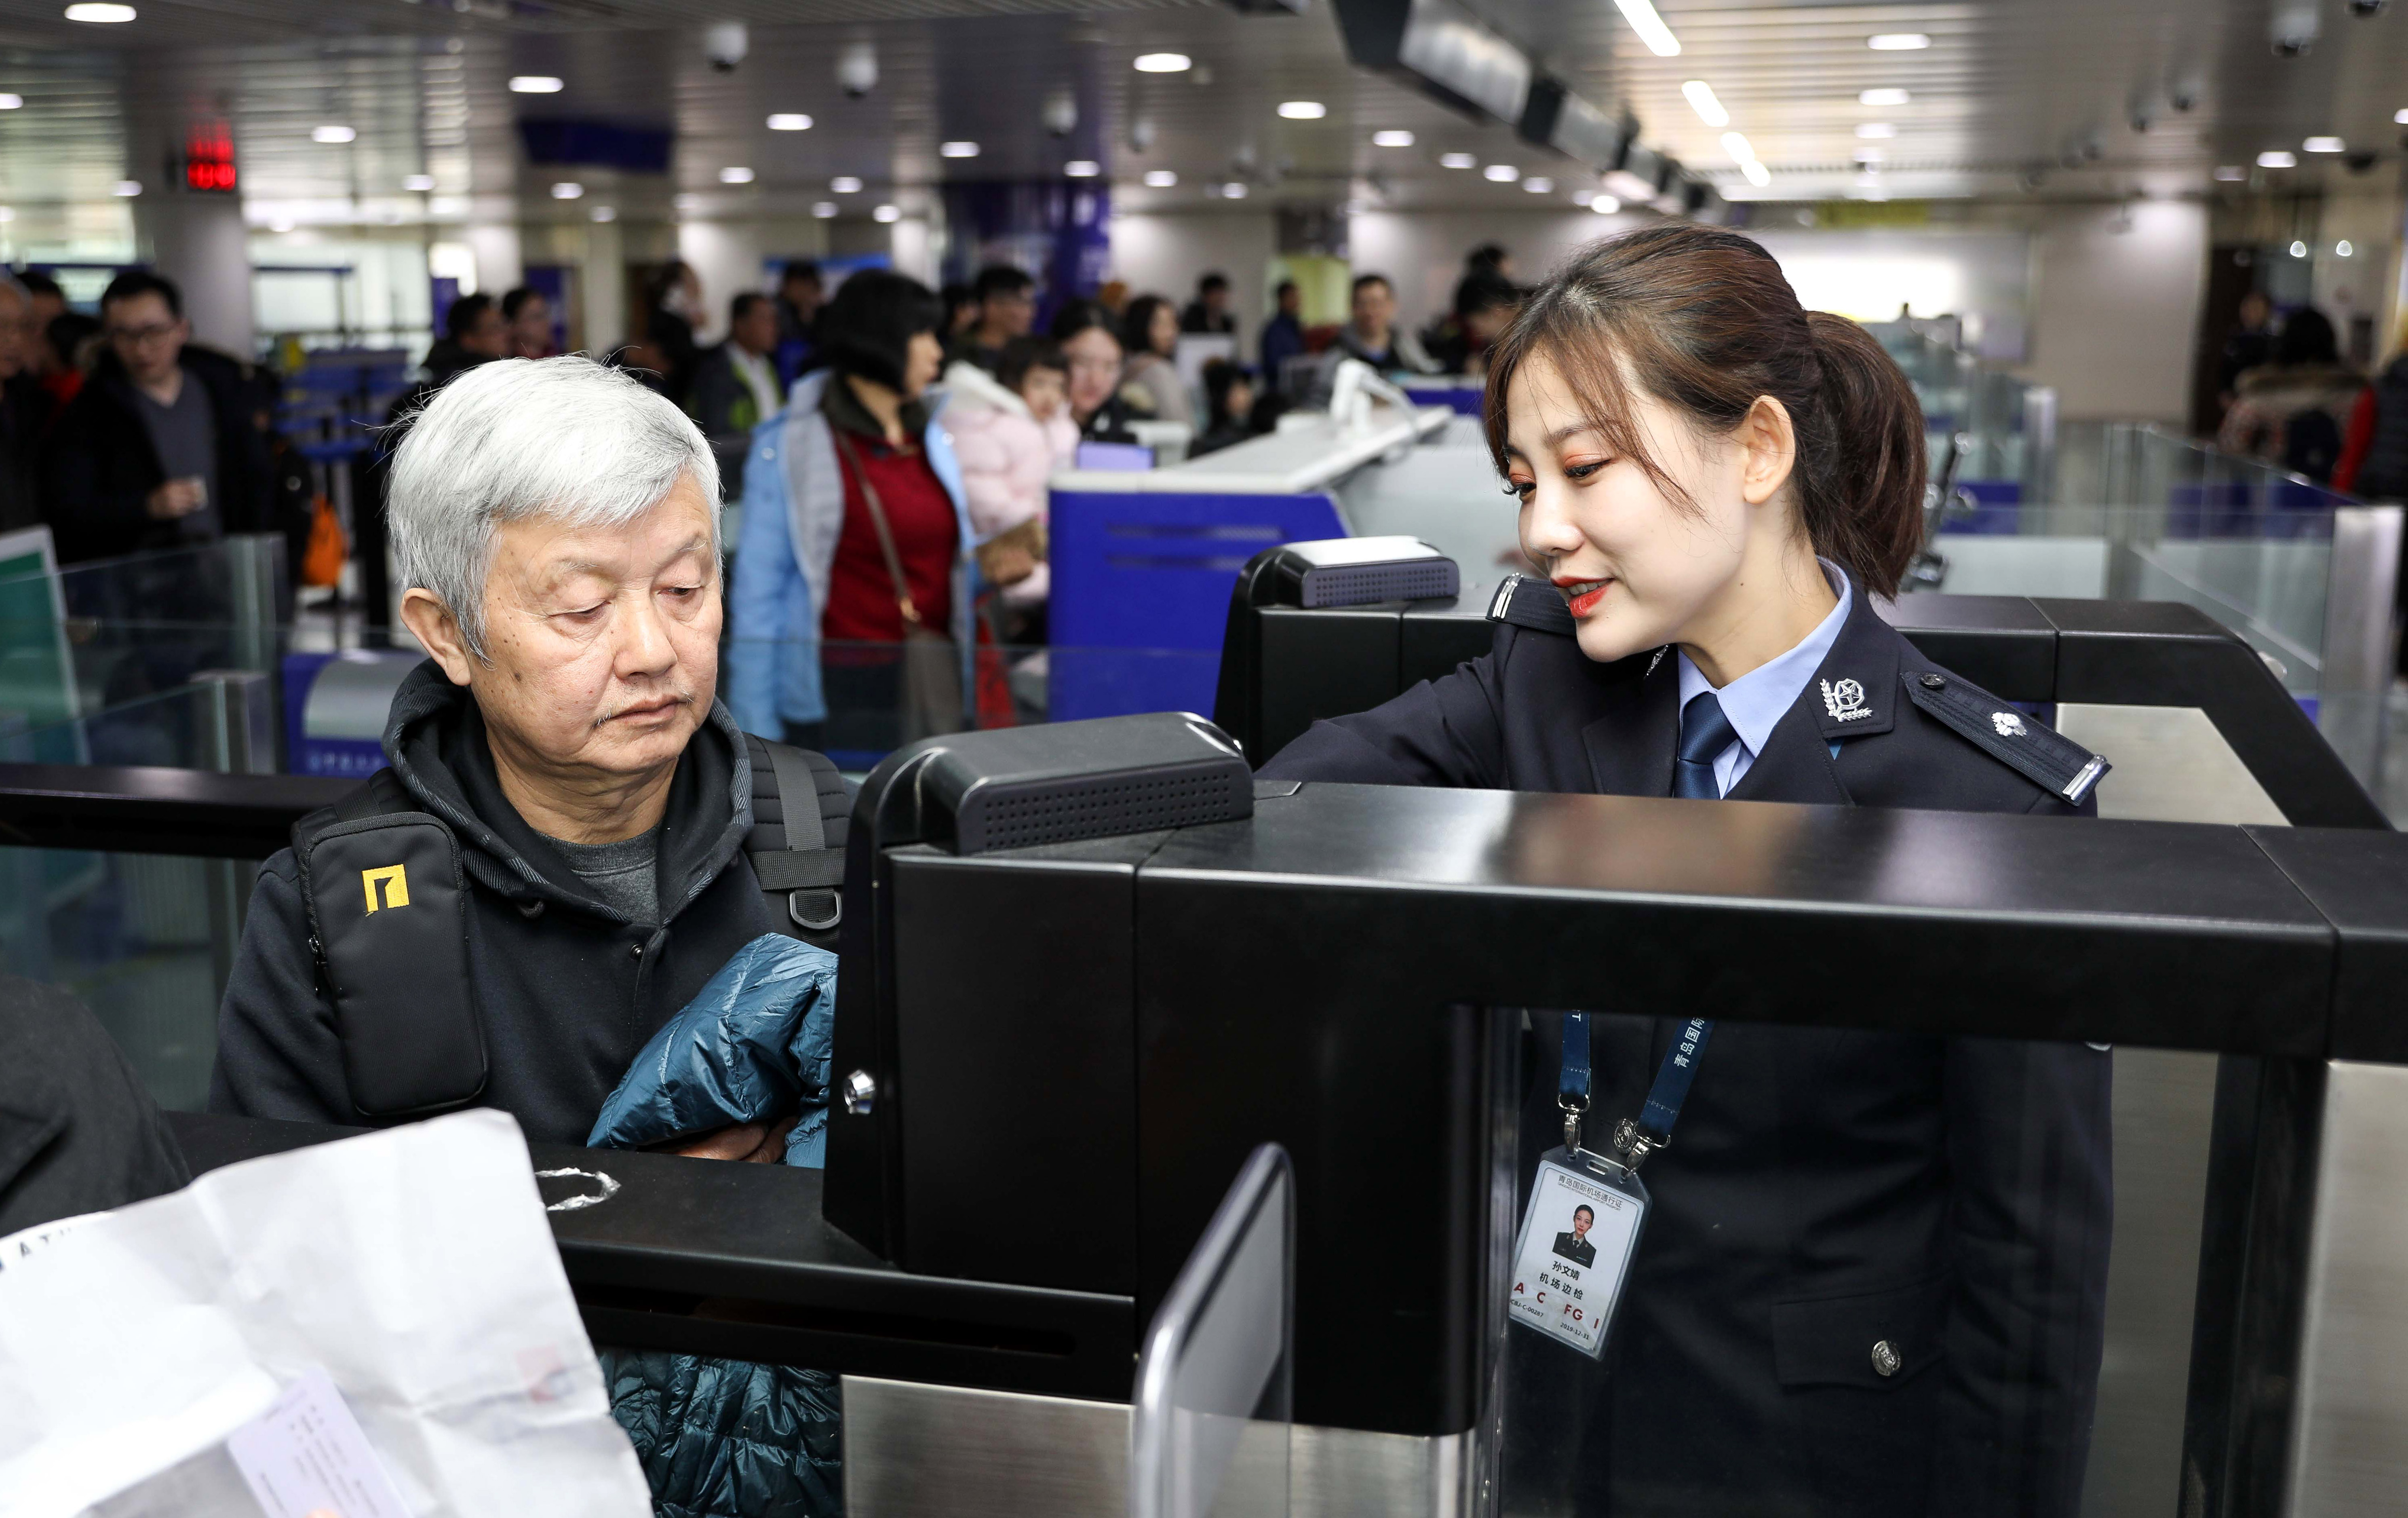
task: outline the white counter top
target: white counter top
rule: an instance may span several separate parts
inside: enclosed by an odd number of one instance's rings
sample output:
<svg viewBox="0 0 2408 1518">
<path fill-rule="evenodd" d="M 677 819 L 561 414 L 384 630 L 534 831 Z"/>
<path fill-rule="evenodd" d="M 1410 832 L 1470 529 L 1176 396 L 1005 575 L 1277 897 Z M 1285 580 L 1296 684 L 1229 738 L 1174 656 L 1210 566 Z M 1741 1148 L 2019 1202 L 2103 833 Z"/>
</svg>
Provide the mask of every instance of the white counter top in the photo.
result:
<svg viewBox="0 0 2408 1518">
<path fill-rule="evenodd" d="M 1385 406 L 1373 408 L 1369 425 L 1341 433 L 1325 418 L 1289 427 L 1170 467 L 1148 471 L 1058 471 L 1048 480 L 1052 489 L 1074 492 L 1298 494 L 1323 489 L 1345 474 L 1400 447 L 1410 446 L 1445 428 L 1454 412 L 1443 405 L 1407 409 Z"/>
</svg>

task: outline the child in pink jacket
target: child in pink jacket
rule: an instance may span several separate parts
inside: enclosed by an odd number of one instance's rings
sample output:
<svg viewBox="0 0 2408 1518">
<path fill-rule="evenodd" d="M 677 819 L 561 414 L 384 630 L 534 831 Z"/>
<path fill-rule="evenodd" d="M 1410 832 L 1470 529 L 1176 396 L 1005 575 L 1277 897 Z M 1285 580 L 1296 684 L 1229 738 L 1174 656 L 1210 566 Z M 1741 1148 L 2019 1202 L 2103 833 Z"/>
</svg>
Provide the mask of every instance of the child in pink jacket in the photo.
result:
<svg viewBox="0 0 2408 1518">
<path fill-rule="evenodd" d="M 953 364 L 944 375 L 949 396 L 944 420 L 962 470 L 968 513 L 978 537 L 982 574 L 999 588 L 1006 607 L 1027 609 L 1043 604 L 1050 587 L 1044 534 L 1049 476 L 1073 461 L 1080 436 L 1067 406 L 1067 365 L 1058 348 L 1044 338 L 1022 337 L 1006 344 L 996 377 L 964 361 Z"/>
</svg>

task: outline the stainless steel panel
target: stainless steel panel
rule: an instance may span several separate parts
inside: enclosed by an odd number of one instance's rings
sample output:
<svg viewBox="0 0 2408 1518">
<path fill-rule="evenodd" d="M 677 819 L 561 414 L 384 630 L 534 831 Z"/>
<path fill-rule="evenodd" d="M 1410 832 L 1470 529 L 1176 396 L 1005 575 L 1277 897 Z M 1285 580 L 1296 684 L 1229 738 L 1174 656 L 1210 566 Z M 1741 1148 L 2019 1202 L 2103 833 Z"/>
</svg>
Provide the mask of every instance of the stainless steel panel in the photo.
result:
<svg viewBox="0 0 2408 1518">
<path fill-rule="evenodd" d="M 2408 1507 L 2408 1208 L 2401 1205 L 2408 1173 L 2408 1067 L 2333 1061 L 2329 1071 L 2291 1445 L 2290 1511 L 2294 1518 L 2400 1511 Z"/>
<path fill-rule="evenodd" d="M 1120 1518 L 1127 1511 L 1128 1406 L 848 1376 L 842 1383 L 846 1511 L 853 1518 Z M 1468 1436 L 1419 1438 L 1298 1425 L 1290 1450 L 1293 1512 L 1300 1518 L 1384 1515 L 1455 1518 L 1463 1512 Z"/>
<path fill-rule="evenodd" d="M 2316 718 L 2320 730 L 2354 773 L 2372 789 L 2382 772 L 2385 733 L 2384 698 L 2393 677 L 2392 626 L 2402 530 L 2401 507 L 2343 508 L 2335 510 L 2328 566 Z"/>
<path fill-rule="evenodd" d="M 2068 738 L 2105 756 L 2114 767 L 2096 787 L 2101 817 L 2217 823 L 2286 825 L 2287 820 L 2202 710 L 2197 708 L 2064 703 L 2057 708 L 2057 726 Z"/>
</svg>

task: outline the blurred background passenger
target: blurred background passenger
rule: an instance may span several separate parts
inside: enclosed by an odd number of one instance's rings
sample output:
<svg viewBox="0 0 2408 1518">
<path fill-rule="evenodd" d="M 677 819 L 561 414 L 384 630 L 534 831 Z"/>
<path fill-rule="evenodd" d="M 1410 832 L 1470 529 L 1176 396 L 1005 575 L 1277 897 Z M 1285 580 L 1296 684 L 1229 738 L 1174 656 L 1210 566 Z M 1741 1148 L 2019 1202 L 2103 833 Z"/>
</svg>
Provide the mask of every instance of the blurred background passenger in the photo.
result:
<svg viewBox="0 0 2408 1518">
<path fill-rule="evenodd" d="M 940 303 L 924 284 L 888 270 L 852 274 L 821 315 L 821 342 L 829 367 L 808 375 L 789 394 L 784 424 L 764 435 L 750 462 L 732 594 L 727 699 L 741 726 L 813 748 L 882 752 L 930 731 L 958 730 L 963 691 L 959 656 L 970 637 L 969 527 L 959 469 L 946 430 L 931 423 L 943 397 L 929 391 L 943 363 Z M 950 639 L 952 726 L 948 728 L 942 663 L 905 644 Z"/>
<path fill-rule="evenodd" d="M 1262 330 L 1258 356 L 1264 388 L 1275 391 L 1282 387 L 1283 367 L 1287 361 L 1306 351 L 1306 341 L 1300 318 L 1301 293 L 1294 280 L 1282 280 L 1275 291 L 1276 309 Z"/>
<path fill-rule="evenodd" d="M 781 269 L 777 298 L 778 330 L 777 362 L 781 381 L 789 385 L 811 365 L 817 345 L 816 327 L 818 314 L 824 301 L 824 285 L 818 263 L 809 259 L 788 260 Z"/>
<path fill-rule="evenodd" d="M 1102 442 L 1134 443 L 1136 439 L 1128 425 L 1133 414 L 1120 393 L 1125 352 L 1118 336 L 1122 322 L 1098 301 L 1071 300 L 1055 315 L 1049 334 L 1063 351 L 1068 378 L 1068 402 L 1071 417 L 1084 439 Z"/>
<path fill-rule="evenodd" d="M 2253 290 L 2243 295 L 2238 307 L 2237 324 L 2225 342 L 2219 355 L 2217 398 L 2219 423 L 2237 397 L 2238 376 L 2271 361 L 2274 334 L 2274 307 L 2265 293 Z"/>
<path fill-rule="evenodd" d="M 1458 282 L 1450 314 L 1425 337 L 1425 351 L 1441 372 L 1479 376 L 1485 373 L 1487 349 L 1510 322 L 1521 305 L 1522 292 L 1505 275 L 1478 262 L 1483 254 L 1475 252 L 1473 268 Z"/>
<path fill-rule="evenodd" d="M 64 1218 L 112 1209 L 180 1189 L 191 1178 L 185 1160 L 163 1115 L 112 1037 L 81 1001 L 63 990 L 15 976 L 0 975 L 0 1237 Z"/>
<path fill-rule="evenodd" d="M 1363 274 L 1353 280 L 1350 322 L 1337 334 L 1336 346 L 1343 354 L 1358 359 L 1383 372 L 1436 373 L 1440 367 L 1424 350 L 1417 337 L 1396 322 L 1397 304 L 1390 280 L 1378 274 Z"/>
<path fill-rule="evenodd" d="M 1027 336 L 1033 328 L 1036 311 L 1035 281 L 1027 273 L 1014 266 L 998 265 L 982 268 L 973 280 L 972 292 L 977 303 L 977 319 L 949 352 L 952 358 L 965 360 L 992 374 L 999 367 L 1003 349 L 1012 338 Z"/>
<path fill-rule="evenodd" d="M 731 301 L 727 339 L 701 356 L 688 410 L 701 427 L 720 464 L 723 500 L 740 499 L 743 475 L 752 430 L 782 409 L 782 389 L 771 356 L 777 344 L 778 313 L 771 296 L 749 291 Z"/>
<path fill-rule="evenodd" d="M 554 312 L 550 300 L 539 291 L 523 286 L 509 290 L 501 299 L 501 314 L 508 327 L 508 356 L 540 360 L 557 352 L 553 326 Z"/>
<path fill-rule="evenodd" d="M 648 288 L 645 340 L 652 351 L 652 359 L 657 365 L 657 389 L 676 405 L 683 408 L 690 395 L 699 353 L 695 323 L 704 310 L 704 294 L 698 275 L 681 260 L 671 260 L 655 273 Z"/>
<path fill-rule="evenodd" d="M 102 343 L 101 326 L 97 319 L 68 310 L 37 326 L 41 340 L 35 356 L 39 382 L 50 398 L 52 418 L 79 394 Z M 42 303 L 37 295 L 35 299 L 37 322 Z"/>
<path fill-rule="evenodd" d="M 180 294 L 171 280 L 133 270 L 116 277 L 102 295 L 102 319 L 108 343 L 87 382 L 58 420 L 44 464 L 41 506 L 62 563 L 216 541 L 227 532 L 277 531 L 266 438 L 255 422 L 248 369 L 237 360 L 191 344 Z"/>
<path fill-rule="evenodd" d="M 1121 394 L 1131 408 L 1156 420 L 1193 424 L 1194 411 L 1187 392 L 1173 361 L 1180 334 L 1179 322 L 1168 298 L 1148 294 L 1132 301 L 1123 322 L 1123 342 L 1126 353 Z"/>
<path fill-rule="evenodd" d="M 32 299 L 34 320 L 37 326 L 47 328 L 49 323 L 68 313 L 70 308 L 63 288 L 51 275 L 36 269 L 29 269 L 19 277 Z"/>
<path fill-rule="evenodd" d="M 1068 411 L 1067 364 L 1058 346 L 1046 337 L 1024 337 L 1007 344 L 996 377 L 960 362 L 948 370 L 946 424 L 959 460 L 968 517 L 978 542 L 977 558 L 982 580 L 998 588 L 1005 611 L 998 627 L 999 639 L 1010 645 L 1043 641 L 1043 608 L 1050 587 L 1046 537 L 1047 480 L 1054 470 L 1072 464 L 1080 437 Z"/>
<path fill-rule="evenodd" d="M 1199 457 L 1254 437 L 1252 417 L 1256 398 L 1252 379 L 1241 365 L 1217 359 L 1207 362 L 1201 373 L 1207 406 L 1206 426 L 1189 447 L 1187 457 Z"/>
<path fill-rule="evenodd" d="M 1515 275 L 1512 254 L 1500 245 L 1492 242 L 1476 246 L 1466 257 L 1466 274 L 1493 274 L 1511 282 Z"/>
<path fill-rule="evenodd" d="M 1199 279 L 1196 295 L 1179 318 L 1176 330 L 1182 333 L 1211 335 L 1234 335 L 1237 331 L 1236 318 L 1230 310 L 1230 280 L 1218 271 L 1206 273 Z"/>
<path fill-rule="evenodd" d="M 352 528 L 365 628 L 363 642 L 373 647 L 389 646 L 394 607 L 388 553 L 388 493 L 391 462 L 412 418 L 431 397 L 462 373 L 508 355 L 509 328 L 494 298 L 480 293 L 457 298 L 445 312 L 444 334 L 428 349 L 417 380 L 391 408 L 369 465 L 369 487 L 355 499 Z"/>
<path fill-rule="evenodd" d="M 31 358 L 36 345 L 30 294 L 14 279 L 0 271 L 0 534 L 38 524 L 40 519 L 36 471 L 38 449 L 48 422 L 49 399 L 32 372 Z"/>
<path fill-rule="evenodd" d="M 944 310 L 944 322 L 939 336 L 950 355 L 978 320 L 980 313 L 978 301 L 970 286 L 960 281 L 944 284 L 939 293 L 939 299 Z"/>
<path fill-rule="evenodd" d="M 2236 380 L 2236 399 L 2219 432 L 2218 443 L 2226 451 L 2258 458 L 2321 483 L 2329 480 L 2341 456 L 2349 417 L 2366 382 L 2361 375 L 2341 361 L 2331 321 L 2311 307 L 2287 314 L 2274 340 L 2270 362 L 2242 372 Z"/>
</svg>

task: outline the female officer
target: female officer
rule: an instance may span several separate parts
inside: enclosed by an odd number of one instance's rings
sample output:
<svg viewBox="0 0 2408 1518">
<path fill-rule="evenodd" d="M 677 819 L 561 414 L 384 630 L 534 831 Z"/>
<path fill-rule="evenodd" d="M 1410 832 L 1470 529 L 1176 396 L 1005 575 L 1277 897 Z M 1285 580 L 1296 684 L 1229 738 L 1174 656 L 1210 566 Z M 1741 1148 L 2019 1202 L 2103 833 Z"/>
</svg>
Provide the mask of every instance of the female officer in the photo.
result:
<svg viewBox="0 0 2408 1518">
<path fill-rule="evenodd" d="M 1520 508 L 1521 544 L 1563 595 L 1520 580 L 1489 654 L 1365 714 L 1318 723 L 1264 768 L 1273 778 L 2092 816 L 2100 763 L 2039 723 L 1933 665 L 1877 616 L 1870 597 L 1892 594 L 1922 535 L 1923 421 L 1902 373 L 1852 322 L 1802 309 L 1773 260 L 1729 232 L 1670 222 L 1590 247 L 1540 289 L 1496 346 L 1486 394 L 1487 439 Z M 1722 1023 L 1704 1050 L 1671 1142 L 1644 1170 L 1655 1201 L 1580 1439 L 1584 1512 L 2072 1513 L 2077 1509 L 2099 1368 L 2110 1219 L 2108 1055 L 2086 1048 Z M 1594 1128 L 1638 1112 L 1679 1019 L 1596 1019 Z M 1876 965 L 1798 967 L 1841 995 L 1885 973 Z"/>
</svg>

